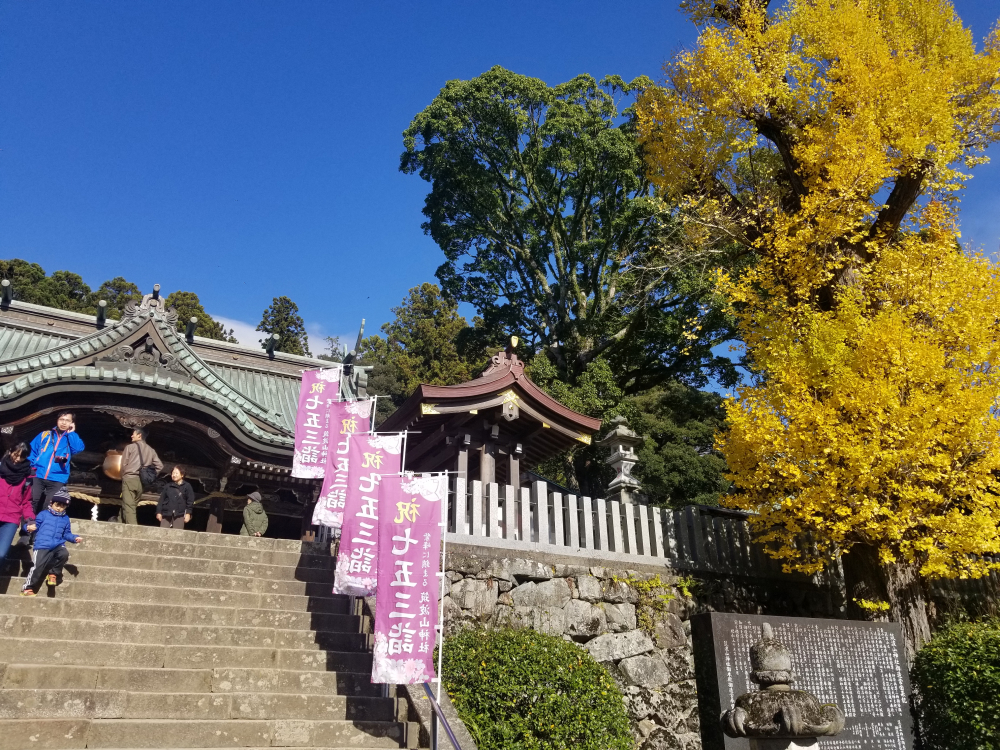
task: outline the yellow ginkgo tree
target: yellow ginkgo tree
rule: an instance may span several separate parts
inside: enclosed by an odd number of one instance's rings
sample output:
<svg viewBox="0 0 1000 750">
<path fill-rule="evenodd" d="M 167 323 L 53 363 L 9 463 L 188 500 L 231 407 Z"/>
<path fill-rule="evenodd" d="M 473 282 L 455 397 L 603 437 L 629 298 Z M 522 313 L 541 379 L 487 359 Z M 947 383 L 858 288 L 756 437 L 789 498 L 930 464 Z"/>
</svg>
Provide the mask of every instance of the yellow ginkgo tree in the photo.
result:
<svg viewBox="0 0 1000 750">
<path fill-rule="evenodd" d="M 794 0 L 779 6 L 763 0 L 690 0 L 682 5 L 702 28 L 696 45 L 667 63 L 663 84 L 646 92 L 638 104 L 641 134 L 652 177 L 665 200 L 675 202 L 696 243 L 741 245 L 752 260 L 740 273 L 720 274 L 719 283 L 737 318 L 753 380 L 726 403 L 730 429 L 718 438 L 736 489 L 731 504 L 754 513 L 757 536 L 790 567 L 812 572 L 841 551 L 855 617 L 886 607 L 902 624 L 912 650 L 930 636 L 924 596 L 926 577 L 979 577 L 990 567 L 983 555 L 1000 553 L 1000 281 L 996 264 L 961 246 L 955 216 L 960 188 L 989 145 L 1000 138 L 1000 37 L 996 29 L 979 49 L 947 0 Z"/>
</svg>

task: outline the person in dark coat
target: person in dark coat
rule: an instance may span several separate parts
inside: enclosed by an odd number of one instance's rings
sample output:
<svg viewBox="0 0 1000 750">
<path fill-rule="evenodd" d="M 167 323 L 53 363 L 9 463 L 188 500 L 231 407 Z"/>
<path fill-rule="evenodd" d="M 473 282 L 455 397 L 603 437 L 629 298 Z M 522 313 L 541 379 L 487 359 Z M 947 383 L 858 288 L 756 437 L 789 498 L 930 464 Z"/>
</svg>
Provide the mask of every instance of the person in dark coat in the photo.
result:
<svg viewBox="0 0 1000 750">
<path fill-rule="evenodd" d="M 265 533 L 268 526 L 268 519 L 261 502 L 261 495 L 257 492 L 252 492 L 247 498 L 247 504 L 243 512 L 244 522 L 239 535 L 261 537 Z"/>
<path fill-rule="evenodd" d="M 157 505 L 156 516 L 162 528 L 171 528 L 183 529 L 185 523 L 190 522 L 192 516 L 194 501 L 194 492 L 192 486 L 185 479 L 186 471 L 184 466 L 176 465 L 171 472 L 171 482 L 166 485 L 162 491 Z"/>
<path fill-rule="evenodd" d="M 30 448 L 26 443 L 21 442 L 5 454 L 0 462 L 0 563 L 5 559 L 23 520 L 28 520 L 27 531 L 34 531 L 36 527 L 34 523 L 35 513 L 32 506 L 30 475 L 32 467 L 28 459 Z"/>
<path fill-rule="evenodd" d="M 49 507 L 36 516 L 37 531 L 34 542 L 33 563 L 21 592 L 21 596 L 36 596 L 44 578 L 49 586 L 57 586 L 61 577 L 63 568 L 69 557 L 65 542 L 80 543 L 83 538 L 72 533 L 70 520 L 66 513 L 70 500 L 68 493 L 63 489 L 56 490 L 49 500 Z"/>
</svg>

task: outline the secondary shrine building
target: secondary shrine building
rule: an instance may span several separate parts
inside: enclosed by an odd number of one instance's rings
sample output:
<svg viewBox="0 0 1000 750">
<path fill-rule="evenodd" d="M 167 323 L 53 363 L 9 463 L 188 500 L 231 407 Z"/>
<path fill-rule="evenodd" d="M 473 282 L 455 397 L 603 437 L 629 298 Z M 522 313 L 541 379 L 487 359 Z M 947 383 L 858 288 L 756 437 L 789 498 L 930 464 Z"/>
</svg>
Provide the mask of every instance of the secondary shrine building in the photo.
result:
<svg viewBox="0 0 1000 750">
<path fill-rule="evenodd" d="M 118 515 L 121 493 L 120 454 L 135 427 L 144 427 L 166 468 L 155 485 L 146 488 L 139 507 L 139 523 L 154 523 L 156 502 L 174 464 L 183 464 L 196 494 L 195 516 L 188 528 L 214 532 L 237 533 L 247 493 L 259 491 L 270 520 L 269 536 L 293 538 L 310 533 L 309 523 L 321 480 L 291 477 L 296 409 L 303 370 L 330 365 L 327 361 L 193 336 L 193 323 L 179 333 L 176 312 L 166 308 L 158 286 L 138 304 L 131 304 L 117 321 L 12 300 L 6 281 L 0 313 L 0 440 L 4 449 L 54 426 L 57 412 L 71 410 L 87 450 L 74 456 L 68 489 L 74 499 L 71 515 L 110 519 Z M 422 385 L 378 430 L 384 432 L 410 431 L 405 468 L 420 471 L 452 470 L 467 479 L 518 485 L 525 471 L 577 442 L 590 443 L 601 422 L 571 411 L 541 391 L 523 374 L 524 366 L 510 350 L 498 353 L 482 376 L 468 383 L 444 387 Z M 344 398 L 366 398 L 367 368 L 353 365 L 353 351 L 346 356 L 340 386 Z"/>
</svg>

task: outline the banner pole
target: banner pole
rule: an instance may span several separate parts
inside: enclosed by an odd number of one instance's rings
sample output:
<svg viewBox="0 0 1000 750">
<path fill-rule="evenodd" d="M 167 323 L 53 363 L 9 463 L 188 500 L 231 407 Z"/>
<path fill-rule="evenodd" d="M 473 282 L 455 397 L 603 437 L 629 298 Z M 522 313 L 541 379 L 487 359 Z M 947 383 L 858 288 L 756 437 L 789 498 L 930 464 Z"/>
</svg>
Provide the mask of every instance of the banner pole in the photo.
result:
<svg viewBox="0 0 1000 750">
<path fill-rule="evenodd" d="M 448 484 L 444 506 L 439 523 L 441 530 L 441 566 L 439 586 L 439 611 L 438 634 L 438 656 L 437 675 L 438 679 L 437 692 L 437 700 L 440 705 L 443 682 L 443 670 L 442 672 L 444 640 L 443 628 L 444 622 L 443 587 L 442 583 L 446 574 L 446 542 L 448 510 L 448 502 L 451 492 L 448 473 L 445 473 L 445 479 Z"/>
</svg>

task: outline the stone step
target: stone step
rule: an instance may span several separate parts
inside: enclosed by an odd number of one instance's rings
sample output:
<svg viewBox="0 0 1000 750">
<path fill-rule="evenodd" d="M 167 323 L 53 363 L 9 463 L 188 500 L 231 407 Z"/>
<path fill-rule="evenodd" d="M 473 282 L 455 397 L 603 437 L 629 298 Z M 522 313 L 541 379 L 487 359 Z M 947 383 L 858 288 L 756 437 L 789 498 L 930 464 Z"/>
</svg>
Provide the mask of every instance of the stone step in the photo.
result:
<svg viewBox="0 0 1000 750">
<path fill-rule="evenodd" d="M 245 627 L 186 625 L 162 625 L 151 623 L 112 622 L 101 620 L 88 620 L 0 614 L 0 637 L 64 640 L 74 640 L 84 633 L 89 640 L 103 642 L 181 645 L 214 645 L 303 649 L 329 649 L 343 651 L 363 651 L 369 648 L 370 636 L 360 633 L 305 630 L 290 630 L 262 627 Z"/>
<path fill-rule="evenodd" d="M 301 719 L 331 721 L 345 720 L 390 722 L 405 718 L 405 713 L 393 698 L 354 697 L 335 695 L 256 693 L 204 693 L 129 692 L 125 690 L 51 689 L 5 689 L 0 692 L 0 719 L 55 719 L 59 718 L 215 720 L 238 719 Z"/>
<path fill-rule="evenodd" d="M 348 598 L 333 595 L 313 596 L 248 592 L 242 591 L 98 582 L 94 581 L 78 581 L 66 576 L 62 584 L 53 588 L 42 585 L 39 596 L 118 602 L 122 601 L 155 604 L 175 604 L 187 606 L 227 607 L 241 609 L 271 609 L 291 611 L 322 612 L 333 614 L 347 614 Z M 0 593 L 9 596 L 20 596 L 23 578 L 0 578 Z"/>
<path fill-rule="evenodd" d="M 71 548 L 72 561 L 77 567 L 84 568 L 91 566 L 132 570 L 161 571 L 247 577 L 279 581 L 298 581 L 322 583 L 333 582 L 333 570 L 328 566 L 274 565 L 241 561 L 157 555 L 95 550 L 85 543 Z M 16 577 L 25 573 L 30 565 L 30 553 L 25 549 L 21 559 L 7 561 L 0 570 L 4 574 Z"/>
<path fill-rule="evenodd" d="M 329 546 L 293 540 L 262 537 L 258 538 L 227 534 L 210 534 L 205 532 L 165 529 L 155 526 L 133 525 L 76 519 L 72 519 L 73 532 L 86 537 L 116 539 L 130 539 L 146 541 L 152 544 L 161 543 L 223 546 L 260 551 L 277 551 L 301 554 L 329 554 Z"/>
<path fill-rule="evenodd" d="M 157 644 L 106 643 L 84 640 L 57 641 L 22 638 L 2 638 L 0 642 L 0 662 L 12 663 L 65 664 L 96 666 L 164 667 L 170 669 L 231 668 L 256 668 L 301 671 L 332 671 L 365 672 L 371 669 L 372 655 L 367 653 L 298 649 L 204 646 L 173 646 Z"/>
<path fill-rule="evenodd" d="M 291 595 L 324 598 L 332 597 L 333 575 L 328 570 L 329 580 L 321 582 L 308 582 L 292 580 L 277 580 L 247 575 L 228 575 L 95 566 L 86 564 L 77 558 L 75 550 L 71 552 L 69 563 L 65 566 L 63 583 L 74 582 L 93 582 L 135 586 L 157 586 L 161 587 Z"/>
<path fill-rule="evenodd" d="M 370 683 L 370 673 L 332 672 L 301 672 L 273 669 L 176 669 L 24 664 L 11 663 L 3 670 L 0 685 L 5 690 L 97 690 L 164 693 L 283 693 L 369 697 L 380 697 L 382 686 Z"/>
<path fill-rule="evenodd" d="M 49 597 L 46 592 L 36 597 L 0 596 L 0 614 L 14 614 L 82 620 L 105 620 L 114 622 L 159 623 L 166 625 L 208 625 L 277 628 L 287 630 L 315 630 L 345 632 L 370 632 L 370 618 L 347 615 L 347 602 L 343 602 L 343 613 L 333 613 L 211 606 L 195 606 L 180 604 L 158 604 L 65 598 L 63 589 L 58 597 Z"/>
<path fill-rule="evenodd" d="M 298 552 L 241 547 L 204 543 L 199 544 L 173 541 L 153 541 L 123 537 L 86 536 L 82 545 L 72 547 L 81 551 L 85 549 L 118 554 L 133 554 L 207 560 L 231 561 L 255 564 L 265 564 L 286 567 L 302 567 L 332 569 L 335 561 L 329 554 L 314 551 Z M 27 555 L 27 537 L 22 537 L 12 549 L 11 554 Z M 204 534 L 205 537 L 217 538 L 222 535 Z M 77 528 L 74 520 L 74 530 L 82 536 L 83 532 Z"/>
<path fill-rule="evenodd" d="M 407 726 L 397 722 L 308 721 L 304 720 L 197 720 L 184 721 L 155 719 L 124 720 L 119 719 L 0 719 L 0 750 L 72 750 L 78 748 L 223 748 L 324 746 L 331 748 L 398 748 L 404 745 Z"/>
</svg>

